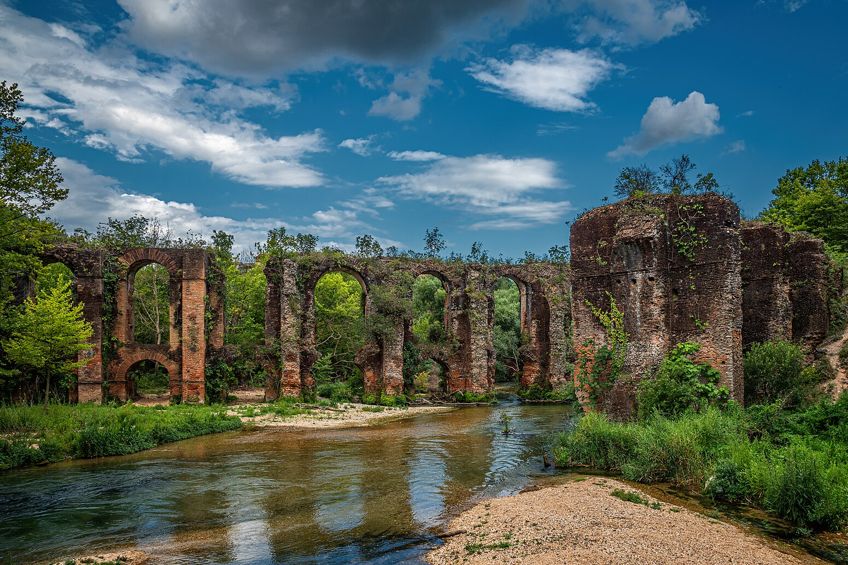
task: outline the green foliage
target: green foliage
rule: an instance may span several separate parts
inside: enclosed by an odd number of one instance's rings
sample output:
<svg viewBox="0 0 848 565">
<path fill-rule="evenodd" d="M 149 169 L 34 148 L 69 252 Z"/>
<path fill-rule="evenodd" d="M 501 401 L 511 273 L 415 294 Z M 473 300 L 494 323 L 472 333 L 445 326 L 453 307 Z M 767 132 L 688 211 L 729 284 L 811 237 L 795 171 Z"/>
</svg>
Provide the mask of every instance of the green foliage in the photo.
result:
<svg viewBox="0 0 848 565">
<path fill-rule="evenodd" d="M 796 406 L 805 402 L 816 394 L 816 386 L 821 379 L 815 367 L 804 367 L 804 354 L 798 345 L 786 341 L 771 341 L 753 344 L 744 357 L 745 395 L 745 404 L 758 404 L 782 401 L 788 407 Z"/>
<path fill-rule="evenodd" d="M 233 360 L 233 349 L 225 347 L 221 350 L 207 350 L 207 355 L 205 369 L 205 386 L 207 403 L 226 403 L 232 389 L 236 387 L 238 383 L 236 372 L 236 366 Z"/>
<path fill-rule="evenodd" d="M 516 283 L 510 279 L 505 277 L 498 280 L 495 286 L 493 294 L 494 308 L 493 343 L 495 351 L 495 382 L 506 382 L 515 381 L 520 374 L 522 363 L 522 338 L 520 322 L 520 292 Z"/>
<path fill-rule="evenodd" d="M 47 403 L 51 389 L 51 379 L 65 378 L 65 385 L 70 384 L 73 370 L 85 363 L 77 360 L 77 354 L 90 348 L 88 341 L 93 333 L 89 323 L 84 321 L 82 315 L 83 307 L 81 303 L 74 304 L 69 281 L 50 289 L 41 291 L 36 299 L 28 298 L 24 305 L 24 310 L 15 322 L 10 337 L 3 342 L 3 349 L 10 360 L 25 371 L 34 375 L 36 379 L 44 378 L 45 386 L 44 399 Z"/>
<path fill-rule="evenodd" d="M 350 385 L 346 382 L 326 382 L 318 385 L 316 391 L 318 396 L 324 398 L 328 399 L 335 403 L 348 402 L 352 401 L 354 395 Z"/>
<path fill-rule="evenodd" d="M 438 227 L 434 227 L 433 229 L 426 229 L 424 241 L 425 243 L 425 254 L 431 257 L 437 257 L 445 248 L 446 244 L 443 236 Z"/>
<path fill-rule="evenodd" d="M 137 343 L 154 344 L 159 345 L 168 342 L 170 325 L 169 316 L 169 272 L 160 264 L 150 264 L 141 268 L 133 275 L 132 296 L 134 331 L 134 339 Z"/>
<path fill-rule="evenodd" d="M 169 383 L 170 379 L 168 374 L 164 367 L 155 361 L 142 361 L 133 366 L 128 373 L 128 379 L 134 383 L 137 394 L 151 394 L 160 395 L 169 393 Z"/>
<path fill-rule="evenodd" d="M 131 405 L 120 406 L 80 404 L 71 406 L 64 405 L 34 406 L 5 406 L 0 408 L 0 470 L 58 461 L 70 458 L 86 458 L 126 454 L 199 435 L 237 429 L 242 425 L 237 417 L 227 415 L 222 407 L 188 406 L 177 406 L 150 408 Z"/>
<path fill-rule="evenodd" d="M 848 404 L 848 395 L 843 395 L 835 402 L 828 399 L 800 411 L 783 411 L 777 404 L 754 407 L 746 411 L 736 408 L 723 411 L 710 407 L 700 413 L 688 412 L 674 419 L 656 415 L 647 420 L 634 423 L 611 422 L 606 416 L 592 412 L 583 417 L 572 432 L 557 436 L 554 449 L 556 463 L 562 466 L 586 465 L 596 469 L 622 474 L 625 478 L 645 483 L 668 482 L 726 501 L 758 506 L 802 528 L 838 530 L 848 524 Z"/>
<path fill-rule="evenodd" d="M 640 418 L 646 418 L 655 412 L 667 416 L 676 416 L 688 411 L 700 412 L 708 406 L 724 406 L 729 398 L 729 392 L 726 387 L 717 386 L 721 376 L 717 370 L 708 364 L 695 362 L 691 358 L 701 349 L 697 343 L 686 342 L 675 346 L 662 362 L 654 376 L 641 382 L 638 389 L 638 410 Z"/>
<path fill-rule="evenodd" d="M 848 159 L 842 158 L 835 161 L 821 162 L 815 159 L 807 168 L 799 167 L 787 171 L 772 191 L 774 198 L 761 216 L 763 220 L 779 224 L 793 231 L 806 231 L 824 240 L 829 250 L 838 254 L 848 254 Z"/>
<path fill-rule="evenodd" d="M 371 258 L 383 256 L 383 249 L 377 240 L 373 236 L 366 234 L 356 237 L 355 245 L 356 253 L 362 257 Z"/>
<path fill-rule="evenodd" d="M 614 192 L 616 196 L 620 198 L 639 197 L 657 192 L 659 188 L 659 178 L 655 172 L 643 164 L 640 166 L 631 166 L 623 168 L 619 173 L 614 186 Z"/>
<path fill-rule="evenodd" d="M 607 295 L 610 302 L 610 309 L 606 311 L 586 301 L 591 311 L 603 328 L 606 338 L 604 344 L 597 348 L 592 340 L 588 340 L 577 348 L 577 354 L 578 380 L 582 389 L 588 391 L 589 404 L 593 407 L 597 407 L 603 400 L 610 389 L 621 375 L 625 362 L 627 351 L 628 336 L 624 329 L 623 313 L 618 307 L 615 299 L 608 291 Z"/>
<path fill-rule="evenodd" d="M 628 502 L 649 506 L 649 500 L 638 493 L 634 491 L 626 491 L 622 489 L 615 489 L 609 493 L 612 496 Z"/>
<path fill-rule="evenodd" d="M 456 391 L 451 396 L 453 401 L 459 403 L 485 403 L 490 404 L 496 402 L 494 395 L 491 393 L 477 393 L 470 391 Z"/>
<path fill-rule="evenodd" d="M 519 390 L 518 394 L 521 399 L 529 401 L 550 401 L 576 403 L 577 401 L 576 391 L 573 383 L 569 382 L 561 386 L 553 388 L 551 388 L 534 384 L 524 389 Z"/>
<path fill-rule="evenodd" d="M 502 428 L 502 433 L 506 435 L 510 433 L 510 425 L 513 419 L 513 417 L 504 411 L 499 418 Z"/>
<path fill-rule="evenodd" d="M 358 280 L 351 275 L 340 272 L 331 272 L 322 276 L 318 281 L 315 288 L 316 345 L 321 355 L 316 377 L 319 383 L 331 380 L 348 380 L 358 369 L 355 363 L 356 352 L 365 344 L 365 320 L 363 310 L 363 290 Z"/>
<path fill-rule="evenodd" d="M 440 280 L 432 275 L 421 275 L 415 279 L 413 290 L 413 311 L 412 332 L 418 342 L 424 344 L 436 344 L 444 342 L 446 338 L 445 323 L 445 308 L 446 292 Z"/>
</svg>

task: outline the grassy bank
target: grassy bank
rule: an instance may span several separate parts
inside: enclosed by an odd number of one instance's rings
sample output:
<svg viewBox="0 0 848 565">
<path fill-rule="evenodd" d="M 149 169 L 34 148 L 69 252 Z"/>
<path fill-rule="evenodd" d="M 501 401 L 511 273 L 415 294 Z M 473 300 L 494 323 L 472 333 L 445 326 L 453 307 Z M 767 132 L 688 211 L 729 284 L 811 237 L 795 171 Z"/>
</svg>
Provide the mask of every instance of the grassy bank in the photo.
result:
<svg viewBox="0 0 848 565">
<path fill-rule="evenodd" d="M 775 405 L 756 406 L 746 411 L 732 405 L 724 410 L 710 408 L 698 413 L 687 413 L 675 418 L 655 416 L 639 422 L 625 423 L 612 422 L 603 415 L 591 413 L 582 418 L 571 433 L 562 434 L 556 438 L 555 457 L 559 466 L 585 466 L 621 475 L 627 479 L 644 483 L 667 482 L 725 501 L 752 505 L 766 510 L 800 528 L 838 531 L 848 526 L 848 394 L 843 394 L 838 401 L 823 400 L 803 410 L 788 412 Z"/>
<path fill-rule="evenodd" d="M 237 416 L 227 416 L 224 407 L 204 406 L 166 406 L 148 407 L 80 404 L 75 405 L 25 406 L 0 406 L 0 470 L 41 464 L 75 458 L 87 458 L 134 453 L 163 444 L 201 435 L 237 429 L 242 425 Z"/>
</svg>

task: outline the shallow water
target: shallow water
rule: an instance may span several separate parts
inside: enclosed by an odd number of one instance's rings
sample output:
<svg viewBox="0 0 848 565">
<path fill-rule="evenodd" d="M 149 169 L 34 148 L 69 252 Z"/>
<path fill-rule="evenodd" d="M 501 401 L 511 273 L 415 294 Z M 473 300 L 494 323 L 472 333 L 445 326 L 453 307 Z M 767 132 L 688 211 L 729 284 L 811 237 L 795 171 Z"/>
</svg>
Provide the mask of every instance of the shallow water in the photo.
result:
<svg viewBox="0 0 848 565">
<path fill-rule="evenodd" d="M 114 548 L 138 548 L 153 553 L 156 563 L 391 563 L 417 560 L 437 542 L 435 535 L 451 515 L 479 497 L 514 494 L 544 472 L 542 464 L 543 443 L 551 432 L 568 428 L 573 416 L 568 406 L 503 404 L 496 407 L 467 408 L 446 414 L 424 415 L 374 428 L 295 432 L 269 429 L 196 438 L 130 456 L 66 463 L 0 475 L 0 562 L 17 563 L 60 558 Z M 512 434 L 502 435 L 500 417 L 504 412 L 512 416 Z"/>
</svg>

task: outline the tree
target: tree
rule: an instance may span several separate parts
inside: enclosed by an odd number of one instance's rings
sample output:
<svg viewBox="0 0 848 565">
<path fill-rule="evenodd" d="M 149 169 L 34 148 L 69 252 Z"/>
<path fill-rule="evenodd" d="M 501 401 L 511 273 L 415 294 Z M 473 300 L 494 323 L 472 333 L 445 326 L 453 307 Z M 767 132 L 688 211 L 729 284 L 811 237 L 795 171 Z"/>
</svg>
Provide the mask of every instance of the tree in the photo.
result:
<svg viewBox="0 0 848 565">
<path fill-rule="evenodd" d="M 58 201 L 67 197 L 68 190 L 61 186 L 63 178 L 55 162 L 55 157 L 48 149 L 35 146 L 22 135 L 24 120 L 16 116 L 17 108 L 23 101 L 23 96 L 16 84 L 9 85 L 3 80 L 0 84 L 0 199 L 7 206 L 16 210 L 20 215 L 31 218 L 49 210 Z"/>
<path fill-rule="evenodd" d="M 362 307 L 363 292 L 360 283 L 350 274 L 338 272 L 329 272 L 318 280 L 315 289 L 316 344 L 322 358 L 323 374 L 326 378 L 346 379 L 353 375 L 356 369 L 355 360 L 356 353 L 363 346 L 365 338 L 365 328 Z"/>
<path fill-rule="evenodd" d="M 821 162 L 815 159 L 807 168 L 799 167 L 786 171 L 785 175 L 779 179 L 777 185 L 772 191 L 774 198 L 761 216 L 763 220 L 779 224 L 792 231 L 806 231 L 824 240 L 829 250 L 838 254 L 848 254 L 848 158 L 843 157 L 835 161 Z"/>
<path fill-rule="evenodd" d="M 511 279 L 501 278 L 497 283 L 493 294 L 494 304 L 493 342 L 496 354 L 495 377 L 497 381 L 507 381 L 514 380 L 517 372 L 521 369 L 521 355 L 520 348 L 522 344 L 520 321 L 520 293 L 518 287 Z"/>
<path fill-rule="evenodd" d="M 168 337 L 170 326 L 169 274 L 166 268 L 161 265 L 154 263 L 141 268 L 135 273 L 132 288 L 132 299 L 134 319 L 134 338 L 136 342 L 160 345 Z"/>
<path fill-rule="evenodd" d="M 617 197 L 622 198 L 636 197 L 657 192 L 659 187 L 659 178 L 655 172 L 643 164 L 637 167 L 625 167 L 619 173 L 614 186 L 614 192 Z"/>
<path fill-rule="evenodd" d="M 568 263 L 570 259 L 570 250 L 568 245 L 555 245 L 550 247 L 548 251 L 548 257 L 551 262 L 558 263 Z"/>
<path fill-rule="evenodd" d="M 382 256 L 383 250 L 377 239 L 367 233 L 356 237 L 355 244 L 356 253 L 362 257 L 371 258 Z"/>
<path fill-rule="evenodd" d="M 269 230 L 265 244 L 256 244 L 257 254 L 263 254 L 282 255 L 311 253 L 316 251 L 319 239 L 316 235 L 299 233 L 293 236 L 288 234 L 285 227 L 280 227 Z"/>
<path fill-rule="evenodd" d="M 662 186 L 667 193 L 676 195 L 685 194 L 691 191 L 692 186 L 689 180 L 689 176 L 696 167 L 687 154 L 683 154 L 679 157 L 674 159 L 669 163 L 660 167 L 660 177 Z"/>
<path fill-rule="evenodd" d="M 92 328 L 82 317 L 83 305 L 79 303 L 74 305 L 70 282 L 66 282 L 47 290 L 43 290 L 36 299 L 26 299 L 23 312 L 17 320 L 11 336 L 3 342 L 3 348 L 11 361 L 21 367 L 27 367 L 36 374 L 36 379 L 43 376 L 45 380 L 44 401 L 48 403 L 52 377 L 67 376 L 75 369 L 85 364 L 85 360 L 77 361 L 77 354 L 92 347 L 88 342 L 92 335 Z"/>
<path fill-rule="evenodd" d="M 441 281 L 433 275 L 423 275 L 416 278 L 413 288 L 413 316 L 412 331 L 419 343 L 438 343 L 444 340 L 445 336 L 444 324 L 446 292 Z"/>
<path fill-rule="evenodd" d="M 425 253 L 431 257 L 436 257 L 444 250 L 446 246 L 443 235 L 441 233 L 438 227 L 434 227 L 432 230 L 428 229 L 426 230 L 424 239 L 425 245 Z"/>
<path fill-rule="evenodd" d="M 472 243 L 470 254 L 468 256 L 468 261 L 476 263 L 484 263 L 488 262 L 489 257 L 487 251 L 483 248 L 483 244 L 476 241 Z"/>
</svg>

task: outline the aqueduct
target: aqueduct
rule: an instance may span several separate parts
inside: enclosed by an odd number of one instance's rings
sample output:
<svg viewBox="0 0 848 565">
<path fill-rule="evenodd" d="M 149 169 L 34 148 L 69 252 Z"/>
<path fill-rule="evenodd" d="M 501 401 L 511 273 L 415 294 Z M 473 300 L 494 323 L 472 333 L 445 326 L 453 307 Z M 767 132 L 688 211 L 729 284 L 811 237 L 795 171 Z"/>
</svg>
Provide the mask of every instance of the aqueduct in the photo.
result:
<svg viewBox="0 0 848 565">
<path fill-rule="evenodd" d="M 446 289 L 445 325 L 447 337 L 442 343 L 425 345 L 423 354 L 446 369 L 446 392 L 491 390 L 494 378 L 493 287 L 500 277 L 512 278 L 520 290 L 522 343 L 521 387 L 555 388 L 581 376 L 574 366 L 574 344 L 603 344 L 607 337 L 591 307 L 608 308 L 613 298 L 622 310 L 629 343 L 625 367 L 631 377 L 616 383 L 604 408 L 623 415 L 632 412 L 637 380 L 651 371 L 674 344 L 689 340 L 701 343 L 700 357 L 716 367 L 733 397 L 743 399 L 742 348 L 753 342 L 777 338 L 793 339 L 812 356 L 827 334 L 830 298 L 844 287 L 841 273 L 831 268 L 821 241 L 804 234 L 789 234 L 776 226 L 741 222 L 737 205 L 719 195 L 694 196 L 659 195 L 628 200 L 588 211 L 571 228 L 572 263 L 528 262 L 519 264 L 481 263 L 400 257 L 367 258 L 334 252 L 270 258 L 265 269 L 267 281 L 265 307 L 266 399 L 300 394 L 314 386 L 312 368 L 317 359 L 314 294 L 318 279 L 329 271 L 343 271 L 355 277 L 363 287 L 368 342 L 356 355 L 367 393 L 399 394 L 404 391 L 403 346 L 411 337 L 411 297 L 415 277 L 425 274 L 436 276 Z M 131 394 L 126 375 L 131 365 L 142 360 L 156 360 L 169 371 L 171 398 L 188 402 L 204 400 L 206 353 L 222 347 L 224 339 L 223 279 L 210 255 L 201 249 L 132 249 L 121 254 L 63 246 L 49 251 L 44 260 L 64 262 L 76 276 L 77 297 L 84 303 L 84 316 L 93 325 L 92 349 L 79 373 L 75 399 L 98 402 L 106 395 L 124 400 Z M 160 263 L 169 272 L 169 343 L 152 346 L 133 342 L 132 286 L 136 270 L 149 263 Z"/>
</svg>

